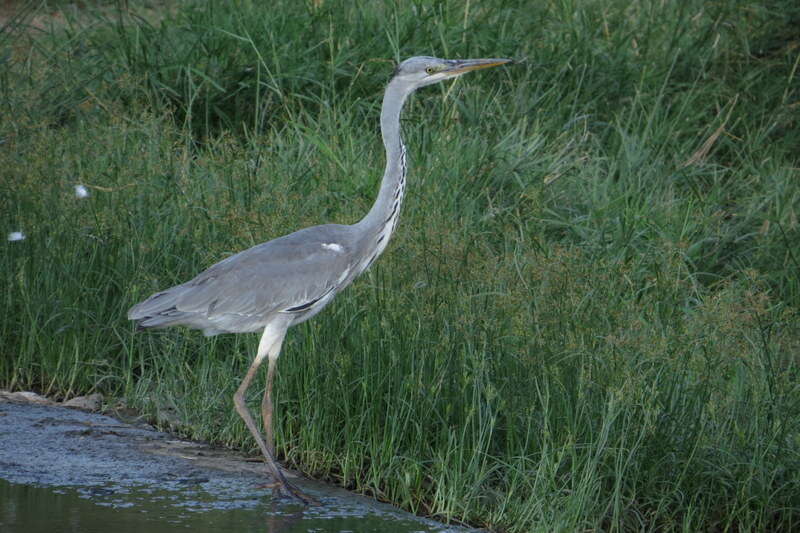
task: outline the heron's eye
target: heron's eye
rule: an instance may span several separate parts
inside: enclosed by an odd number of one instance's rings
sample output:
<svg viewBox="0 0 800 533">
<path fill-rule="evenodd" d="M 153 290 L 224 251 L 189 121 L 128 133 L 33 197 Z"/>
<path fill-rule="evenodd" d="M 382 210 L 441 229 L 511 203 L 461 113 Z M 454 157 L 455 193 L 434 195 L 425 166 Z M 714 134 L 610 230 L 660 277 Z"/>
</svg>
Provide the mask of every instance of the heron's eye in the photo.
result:
<svg viewBox="0 0 800 533">
<path fill-rule="evenodd" d="M 426 73 L 430 75 L 431 75 L 438 71 L 433 67 L 427 67 L 425 70 Z"/>
</svg>

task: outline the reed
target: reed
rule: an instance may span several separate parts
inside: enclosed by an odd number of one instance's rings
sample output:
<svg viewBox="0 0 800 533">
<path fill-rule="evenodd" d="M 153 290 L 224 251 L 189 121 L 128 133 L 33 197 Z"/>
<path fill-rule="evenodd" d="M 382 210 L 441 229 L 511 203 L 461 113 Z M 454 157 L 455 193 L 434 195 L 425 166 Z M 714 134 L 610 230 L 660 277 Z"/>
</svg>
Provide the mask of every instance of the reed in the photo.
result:
<svg viewBox="0 0 800 533">
<path fill-rule="evenodd" d="M 179 433 L 256 452 L 251 438 L 231 407 L 231 398 L 255 351 L 257 335 L 204 338 L 196 331 L 135 332 L 124 316 L 128 307 L 154 291 L 184 280 L 231 253 L 310 224 L 357 221 L 374 199 L 384 159 L 377 124 L 381 92 L 395 59 L 413 55 L 525 57 L 523 64 L 421 92 L 410 103 L 403 125 L 412 168 L 402 221 L 386 255 L 320 316 L 289 333 L 276 379 L 278 452 L 285 462 L 306 473 L 440 519 L 463 521 L 497 531 L 787 531 L 800 527 L 800 393 L 798 389 L 800 228 L 797 20 L 800 10 L 793 1 L 580 2 L 571 0 L 395 3 L 280 0 L 273 2 L 152 3 L 48 5 L 64 15 L 41 31 L 43 11 L 24 10 L 0 31 L 0 229 L 25 233 L 25 240 L 0 242 L 0 386 L 65 397 L 97 390 L 176 425 Z M 75 197 L 75 184 L 87 186 L 89 198 Z"/>
</svg>

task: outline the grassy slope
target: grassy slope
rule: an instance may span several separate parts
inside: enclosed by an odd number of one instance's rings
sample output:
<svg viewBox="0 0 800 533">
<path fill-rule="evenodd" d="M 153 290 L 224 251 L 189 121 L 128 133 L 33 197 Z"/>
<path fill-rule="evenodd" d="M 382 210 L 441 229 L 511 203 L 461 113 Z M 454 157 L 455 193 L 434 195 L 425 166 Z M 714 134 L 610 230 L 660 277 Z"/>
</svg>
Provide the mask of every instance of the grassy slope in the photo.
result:
<svg viewBox="0 0 800 533">
<path fill-rule="evenodd" d="M 411 186 L 400 227 L 386 257 L 321 315 L 291 333 L 281 360 L 277 386 L 279 451 L 296 468 L 428 514 L 509 531 L 789 529 L 800 521 L 800 394 L 798 390 L 800 234 L 798 19 L 794 2 L 570 2 L 452 2 L 391 4 L 281 1 L 267 11 L 257 2 L 176 5 L 159 24 L 119 16 L 112 7 L 72 14 L 55 32 L 27 32 L 11 24 L 0 35 L 5 65 L 0 70 L 0 230 L 26 232 L 26 241 L 1 243 L 0 385 L 66 396 L 97 389 L 146 410 L 173 409 L 189 435 L 245 448 L 254 447 L 230 400 L 256 346 L 256 336 L 204 338 L 196 332 L 168 331 L 134 335 L 124 311 L 143 296 L 188 277 L 232 252 L 309 224 L 357 221 L 373 200 L 384 159 L 377 129 L 381 89 L 391 71 L 390 59 L 412 55 L 528 57 L 525 63 L 423 91 L 408 105 L 404 129 L 412 160 Z M 71 191 L 76 182 L 91 186 L 92 197 L 78 201 Z"/>
</svg>

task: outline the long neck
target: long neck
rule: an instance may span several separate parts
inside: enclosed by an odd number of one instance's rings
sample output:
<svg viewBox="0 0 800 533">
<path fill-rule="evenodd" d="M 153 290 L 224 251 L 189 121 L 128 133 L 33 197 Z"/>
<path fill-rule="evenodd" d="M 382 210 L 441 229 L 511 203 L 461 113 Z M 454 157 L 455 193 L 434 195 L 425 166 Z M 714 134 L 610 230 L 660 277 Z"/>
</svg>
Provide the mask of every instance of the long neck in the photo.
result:
<svg viewBox="0 0 800 533">
<path fill-rule="evenodd" d="M 406 163 L 406 150 L 401 138 L 400 125 L 400 115 L 404 102 L 410 92 L 406 86 L 393 80 L 388 86 L 384 95 L 381 114 L 381 131 L 386 153 L 386 166 L 377 199 L 368 213 L 358 224 L 368 233 L 376 236 L 380 241 L 379 252 L 383 249 L 397 223 L 405 191 Z"/>
</svg>

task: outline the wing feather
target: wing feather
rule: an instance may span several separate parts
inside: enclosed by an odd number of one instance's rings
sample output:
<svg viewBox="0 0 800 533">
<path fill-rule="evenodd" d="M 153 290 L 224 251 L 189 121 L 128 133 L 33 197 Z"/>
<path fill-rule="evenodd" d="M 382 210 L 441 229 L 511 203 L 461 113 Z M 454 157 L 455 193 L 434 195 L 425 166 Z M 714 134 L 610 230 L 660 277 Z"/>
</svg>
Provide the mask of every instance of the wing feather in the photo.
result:
<svg viewBox="0 0 800 533">
<path fill-rule="evenodd" d="M 258 322 L 278 311 L 300 311 L 327 297 L 331 292 L 339 289 L 345 273 L 351 269 L 353 260 L 353 248 L 349 226 L 327 225 L 308 228 L 256 246 L 232 256 L 210 267 L 188 282 L 155 294 L 129 311 L 128 317 L 138 321 L 144 328 L 183 324 L 208 330 L 236 331 L 237 319 L 241 324 Z"/>
</svg>

